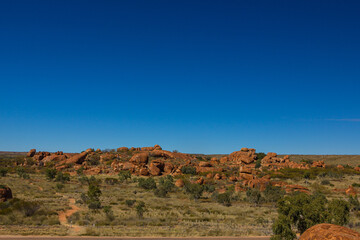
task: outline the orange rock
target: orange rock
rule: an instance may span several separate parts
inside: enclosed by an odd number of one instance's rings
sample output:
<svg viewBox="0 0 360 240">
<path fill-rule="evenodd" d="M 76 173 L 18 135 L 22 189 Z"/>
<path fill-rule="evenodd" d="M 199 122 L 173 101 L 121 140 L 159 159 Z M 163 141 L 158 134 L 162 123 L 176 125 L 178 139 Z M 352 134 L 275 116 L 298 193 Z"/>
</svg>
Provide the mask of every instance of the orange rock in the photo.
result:
<svg viewBox="0 0 360 240">
<path fill-rule="evenodd" d="M 118 152 L 125 152 L 129 151 L 129 148 L 125 147 L 119 147 L 119 148 L 115 150 Z"/>
<path fill-rule="evenodd" d="M 36 149 L 32 149 L 27 153 L 27 157 L 33 157 L 35 155 L 36 151 Z"/>
<path fill-rule="evenodd" d="M 138 153 L 134 155 L 133 155 L 129 161 L 132 163 L 137 164 L 147 164 L 148 162 L 148 153 Z"/>
<path fill-rule="evenodd" d="M 342 170 L 343 168 L 344 170 L 344 166 L 340 165 L 338 165 L 337 168 Z"/>
<path fill-rule="evenodd" d="M 85 159 L 89 152 L 87 151 L 80 153 L 73 156 L 71 158 L 67 159 L 65 163 L 68 164 L 82 164 L 85 160 Z"/>
<path fill-rule="evenodd" d="M 222 178 L 222 177 L 218 172 L 216 175 L 215 173 L 214 179 L 217 180 L 221 180 Z"/>
<path fill-rule="evenodd" d="M 175 183 L 175 187 L 176 186 L 180 188 L 184 186 L 185 185 L 183 180 L 182 179 L 178 179 Z"/>
<path fill-rule="evenodd" d="M 240 178 L 246 180 L 250 180 L 254 179 L 254 176 L 252 174 L 244 173 L 240 173 Z"/>
<path fill-rule="evenodd" d="M 349 195 L 353 196 L 357 195 L 357 192 L 354 187 L 350 186 L 345 190 L 346 195 Z"/>
<path fill-rule="evenodd" d="M 160 146 L 156 144 L 155 146 L 154 144 L 154 149 L 157 150 L 162 150 L 161 146 Z"/>
<path fill-rule="evenodd" d="M 170 174 L 173 170 L 174 169 L 174 165 L 170 162 L 165 162 L 164 167 L 164 171 L 166 174 Z"/>
<path fill-rule="evenodd" d="M 199 177 L 195 183 L 202 185 L 204 182 L 204 178 L 200 177 L 200 179 Z"/>
<path fill-rule="evenodd" d="M 324 224 L 319 224 L 312 227 L 308 229 L 301 235 L 299 240 L 359 240 L 360 238 L 360 234 L 357 232 L 348 228 L 341 226 L 331 224 L 323 223 Z"/>
<path fill-rule="evenodd" d="M 199 167 L 211 167 L 213 166 L 209 163 L 204 161 L 200 161 L 202 162 L 199 162 Z"/>
<path fill-rule="evenodd" d="M 161 170 L 153 164 L 151 163 L 149 167 L 149 171 L 152 176 L 159 176 L 161 174 Z"/>
<path fill-rule="evenodd" d="M 144 168 L 141 168 L 139 172 L 141 176 L 148 176 L 149 174 L 149 173 L 148 169 L 147 169 L 143 167 Z"/>
<path fill-rule="evenodd" d="M 355 167 L 354 170 L 359 171 L 360 171 L 360 167 Z"/>
<path fill-rule="evenodd" d="M 229 182 L 230 181 L 236 182 L 237 180 L 238 179 L 234 176 L 230 176 L 229 178 Z"/>
<path fill-rule="evenodd" d="M 143 147 L 142 146 L 141 151 L 152 151 L 156 148 L 152 147 Z"/>
<path fill-rule="evenodd" d="M 225 163 L 229 161 L 228 157 L 226 156 L 222 157 L 221 156 L 220 163 Z"/>
</svg>

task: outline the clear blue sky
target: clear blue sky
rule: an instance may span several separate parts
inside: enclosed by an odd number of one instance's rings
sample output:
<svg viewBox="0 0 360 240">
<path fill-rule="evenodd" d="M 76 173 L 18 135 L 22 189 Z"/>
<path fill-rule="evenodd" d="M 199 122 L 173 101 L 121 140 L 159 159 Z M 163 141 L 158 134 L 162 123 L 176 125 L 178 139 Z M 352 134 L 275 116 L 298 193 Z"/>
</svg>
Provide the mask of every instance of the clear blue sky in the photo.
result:
<svg viewBox="0 0 360 240">
<path fill-rule="evenodd" d="M 229 153 L 244 147 L 252 147 L 265 152 L 317 154 L 360 154 L 360 1 L 259 1 L 179 1 L 159 0 L 83 1 L 71 0 L 55 1 L 0 1 L 0 150 L 25 151 L 31 148 L 42 150 L 75 152 L 91 147 L 104 149 L 125 146 L 147 146 L 159 144 L 165 149 L 201 153 Z"/>
</svg>

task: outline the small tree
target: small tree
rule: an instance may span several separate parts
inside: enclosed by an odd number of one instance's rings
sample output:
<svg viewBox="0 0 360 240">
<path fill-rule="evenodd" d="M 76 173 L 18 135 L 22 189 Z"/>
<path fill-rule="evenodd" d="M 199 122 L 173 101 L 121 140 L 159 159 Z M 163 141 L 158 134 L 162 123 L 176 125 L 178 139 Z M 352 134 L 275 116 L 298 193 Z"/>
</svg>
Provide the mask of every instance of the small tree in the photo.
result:
<svg viewBox="0 0 360 240">
<path fill-rule="evenodd" d="M 136 209 L 137 215 L 140 219 L 143 218 L 143 215 L 146 210 L 145 205 L 146 204 L 142 201 L 138 201 L 140 202 L 137 202 Z"/>
<path fill-rule="evenodd" d="M 0 175 L 1 177 L 5 177 L 7 175 L 8 171 L 8 169 L 4 168 L 0 168 Z"/>
<path fill-rule="evenodd" d="M 204 189 L 203 185 L 200 185 L 195 183 L 185 182 L 184 189 L 186 193 L 190 195 L 191 198 L 195 200 L 200 199 L 203 193 Z"/>
<path fill-rule="evenodd" d="M 157 188 L 156 183 L 154 179 L 150 177 L 151 178 L 144 179 L 146 178 L 139 178 L 138 181 L 138 186 L 141 188 L 148 190 L 155 189 Z"/>
<path fill-rule="evenodd" d="M 263 200 L 263 198 L 259 190 L 257 189 L 249 189 L 246 193 L 247 198 L 249 202 L 255 204 L 255 206 L 258 206 Z"/>
<path fill-rule="evenodd" d="M 56 176 L 55 181 L 64 183 L 70 181 L 70 174 L 66 173 L 65 174 L 60 171 L 58 172 L 57 172 Z"/>
<path fill-rule="evenodd" d="M 46 169 L 45 173 L 46 177 L 49 181 L 53 180 L 56 176 L 57 174 L 57 170 L 55 169 L 50 168 Z"/>
<path fill-rule="evenodd" d="M 97 183 L 92 182 L 94 183 L 90 183 L 88 189 L 86 198 L 84 199 L 88 205 L 88 208 L 91 209 L 100 209 L 101 207 L 100 197 L 102 193 Z"/>
<path fill-rule="evenodd" d="M 122 171 L 120 171 L 118 175 L 119 179 L 119 180 L 121 183 L 127 180 L 127 179 L 131 179 L 131 175 L 130 171 L 124 170 Z"/>
</svg>

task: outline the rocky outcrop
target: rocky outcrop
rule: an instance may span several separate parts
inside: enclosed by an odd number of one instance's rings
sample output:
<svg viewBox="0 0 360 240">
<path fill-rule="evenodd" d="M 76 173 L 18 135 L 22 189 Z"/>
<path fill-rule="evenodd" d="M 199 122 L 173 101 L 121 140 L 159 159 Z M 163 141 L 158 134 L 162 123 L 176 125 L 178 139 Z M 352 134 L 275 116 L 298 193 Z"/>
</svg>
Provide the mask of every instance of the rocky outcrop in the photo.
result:
<svg viewBox="0 0 360 240">
<path fill-rule="evenodd" d="M 134 164 L 146 164 L 148 163 L 148 159 L 149 155 L 148 153 L 138 153 L 134 155 L 133 155 L 129 161 Z"/>
<path fill-rule="evenodd" d="M 228 158 L 230 162 L 231 161 L 236 162 L 240 164 L 249 164 L 253 163 L 256 159 L 255 149 L 242 148 L 240 151 L 237 151 L 230 154 Z"/>
<path fill-rule="evenodd" d="M 360 238 L 360 234 L 357 232 L 348 228 L 341 226 L 331 224 L 327 224 L 325 223 L 323 224 L 319 224 L 312 227 L 308 229 L 301 235 L 299 240 L 359 240 Z"/>
<path fill-rule="evenodd" d="M 6 186 L 0 185 L 0 202 L 4 202 L 8 200 L 13 198 L 11 189 L 10 188 Z"/>
<path fill-rule="evenodd" d="M 27 153 L 27 157 L 33 157 L 35 155 L 36 151 L 36 149 L 32 149 Z"/>
</svg>

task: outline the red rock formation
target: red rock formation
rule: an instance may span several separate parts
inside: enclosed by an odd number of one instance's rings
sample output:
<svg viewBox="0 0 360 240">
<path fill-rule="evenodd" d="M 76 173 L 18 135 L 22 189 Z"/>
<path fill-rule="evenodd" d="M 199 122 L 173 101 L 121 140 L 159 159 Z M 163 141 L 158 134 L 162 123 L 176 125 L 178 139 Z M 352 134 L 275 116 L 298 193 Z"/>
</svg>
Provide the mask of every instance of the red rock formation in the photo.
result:
<svg viewBox="0 0 360 240">
<path fill-rule="evenodd" d="M 36 149 L 32 149 L 27 153 L 27 157 L 33 157 L 35 155 L 36 151 Z"/>
<path fill-rule="evenodd" d="M 324 224 L 319 224 L 312 227 L 308 229 L 301 235 L 299 240 L 359 240 L 360 238 L 360 234 L 357 232 L 345 227 L 336 225 L 323 223 Z"/>
</svg>

